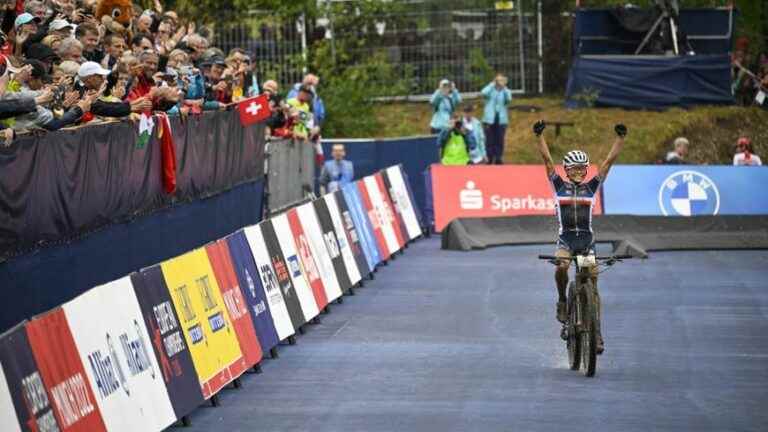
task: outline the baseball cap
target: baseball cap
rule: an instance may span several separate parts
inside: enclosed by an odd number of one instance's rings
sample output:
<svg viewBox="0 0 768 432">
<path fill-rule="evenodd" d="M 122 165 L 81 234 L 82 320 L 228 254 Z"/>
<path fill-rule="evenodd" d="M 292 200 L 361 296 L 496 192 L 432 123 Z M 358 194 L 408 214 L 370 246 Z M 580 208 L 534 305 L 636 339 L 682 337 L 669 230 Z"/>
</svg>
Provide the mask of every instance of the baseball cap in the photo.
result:
<svg viewBox="0 0 768 432">
<path fill-rule="evenodd" d="M 68 22 L 67 20 L 63 19 L 55 19 L 50 23 L 49 28 L 49 30 L 57 31 L 68 27 L 71 29 L 74 29 L 74 25 Z"/>
<path fill-rule="evenodd" d="M 450 81 L 447 79 L 442 79 L 440 82 L 440 86 L 450 85 Z"/>
<path fill-rule="evenodd" d="M 89 76 L 97 74 L 104 76 L 110 75 L 111 71 L 102 67 L 96 62 L 89 61 L 83 63 L 80 67 L 78 71 L 78 78 L 85 78 Z"/>
<path fill-rule="evenodd" d="M 750 139 L 747 137 L 743 136 L 739 138 L 737 142 L 737 145 L 750 145 L 751 143 Z"/>
<path fill-rule="evenodd" d="M 22 14 L 18 16 L 15 20 L 14 25 L 15 29 L 25 24 L 29 23 L 33 21 L 39 24 L 40 20 L 40 19 L 36 17 L 29 13 L 22 13 Z"/>
</svg>

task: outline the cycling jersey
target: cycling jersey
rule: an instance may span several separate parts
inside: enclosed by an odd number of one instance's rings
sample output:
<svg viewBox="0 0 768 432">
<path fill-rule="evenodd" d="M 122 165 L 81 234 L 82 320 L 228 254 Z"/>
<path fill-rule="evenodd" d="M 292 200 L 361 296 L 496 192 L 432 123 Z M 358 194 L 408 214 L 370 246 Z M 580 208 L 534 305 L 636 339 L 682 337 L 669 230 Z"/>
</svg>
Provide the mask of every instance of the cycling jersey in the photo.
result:
<svg viewBox="0 0 768 432">
<path fill-rule="evenodd" d="M 600 177 L 596 176 L 587 182 L 576 184 L 562 179 L 559 174 L 553 173 L 550 179 L 554 192 L 556 201 L 556 209 L 559 226 L 559 235 L 561 236 L 565 233 L 573 232 L 578 233 L 582 232 L 587 233 L 592 233 L 592 213 L 595 201 L 595 195 L 597 194 L 601 181 Z"/>
</svg>

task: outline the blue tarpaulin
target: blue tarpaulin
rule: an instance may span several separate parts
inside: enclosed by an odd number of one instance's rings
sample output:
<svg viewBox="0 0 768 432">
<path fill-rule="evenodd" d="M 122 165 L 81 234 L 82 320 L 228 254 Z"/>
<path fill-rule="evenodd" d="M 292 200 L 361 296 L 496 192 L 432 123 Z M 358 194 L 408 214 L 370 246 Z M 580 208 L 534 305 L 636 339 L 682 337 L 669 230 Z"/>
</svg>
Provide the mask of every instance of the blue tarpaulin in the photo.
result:
<svg viewBox="0 0 768 432">
<path fill-rule="evenodd" d="M 730 65 L 730 57 L 726 54 L 670 57 L 658 56 L 580 56 L 575 58 L 570 72 L 566 90 L 566 106 L 571 107 L 582 106 L 583 102 L 578 96 L 593 93 L 597 93 L 596 106 L 607 106 L 634 109 L 654 109 L 659 110 L 671 107 L 686 107 L 705 104 L 732 104 Z"/>
</svg>

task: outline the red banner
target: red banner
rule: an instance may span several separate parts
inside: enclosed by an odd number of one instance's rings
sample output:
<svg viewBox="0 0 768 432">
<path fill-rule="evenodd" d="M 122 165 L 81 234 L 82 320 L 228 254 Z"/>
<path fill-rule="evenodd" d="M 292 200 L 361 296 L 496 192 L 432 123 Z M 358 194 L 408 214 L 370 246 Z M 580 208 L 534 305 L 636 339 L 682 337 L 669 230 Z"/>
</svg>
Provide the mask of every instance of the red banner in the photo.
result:
<svg viewBox="0 0 768 432">
<path fill-rule="evenodd" d="M 287 214 L 287 218 L 294 238 L 298 254 L 303 266 L 304 272 L 309 282 L 318 307 L 321 310 L 325 308 L 328 303 L 327 297 L 325 293 L 325 288 L 321 279 L 317 263 L 311 252 L 306 235 L 303 230 L 296 209 L 291 209 Z"/>
<path fill-rule="evenodd" d="M 63 431 L 79 431 L 88 432 L 107 431 L 97 404 L 96 399 L 91 388 L 64 313 L 61 307 L 29 322 L 26 327 L 31 348 L 53 407 L 56 418 Z M 95 363 L 109 360 L 100 358 L 91 360 Z"/>
<path fill-rule="evenodd" d="M 223 299 L 228 311 L 243 354 L 248 365 L 253 365 L 261 361 L 262 353 L 248 309 L 248 306 L 242 294 L 232 262 L 229 249 L 225 240 L 219 240 L 216 242 L 208 244 L 205 248 L 219 286 Z"/>
<path fill-rule="evenodd" d="M 552 188 L 543 165 L 487 165 L 465 166 L 446 166 L 434 164 L 431 169 L 435 217 L 435 230 L 440 231 L 453 219 L 464 218 L 498 217 L 524 215 L 554 215 L 556 202 Z M 602 203 L 599 194 L 595 206 L 595 214 L 602 214 Z M 597 166 L 590 166 L 587 177 L 590 178 L 597 173 Z M 562 167 L 558 166 L 557 171 L 561 176 L 565 177 Z"/>
</svg>

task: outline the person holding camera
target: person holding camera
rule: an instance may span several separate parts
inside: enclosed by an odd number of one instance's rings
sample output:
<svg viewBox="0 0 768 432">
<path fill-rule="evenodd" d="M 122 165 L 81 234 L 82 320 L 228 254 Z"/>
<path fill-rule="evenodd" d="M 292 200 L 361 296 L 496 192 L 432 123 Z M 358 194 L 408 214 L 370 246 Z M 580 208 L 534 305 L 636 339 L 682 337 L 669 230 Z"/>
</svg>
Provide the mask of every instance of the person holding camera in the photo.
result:
<svg viewBox="0 0 768 432">
<path fill-rule="evenodd" d="M 494 81 L 485 86 L 481 92 L 485 100 L 484 114 L 482 120 L 485 127 L 486 145 L 487 158 L 489 164 L 503 164 L 502 160 L 504 151 L 505 135 L 509 121 L 508 114 L 508 106 L 512 99 L 511 92 L 507 86 L 508 80 L 503 74 L 497 74 Z"/>
<path fill-rule="evenodd" d="M 452 127 L 443 130 L 438 134 L 437 143 L 440 150 L 440 162 L 444 165 L 449 165 L 460 166 L 469 164 L 471 152 L 476 148 L 476 144 L 474 136 L 464 125 L 463 121 L 459 116 L 452 119 Z"/>
<path fill-rule="evenodd" d="M 438 89 L 435 91 L 430 100 L 433 111 L 433 115 L 430 123 L 431 133 L 436 134 L 445 129 L 450 128 L 450 120 L 456 108 L 461 101 L 461 97 L 454 83 L 446 79 L 440 81 Z"/>
</svg>

